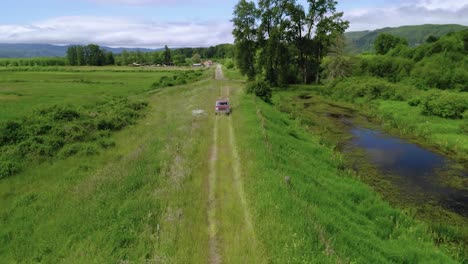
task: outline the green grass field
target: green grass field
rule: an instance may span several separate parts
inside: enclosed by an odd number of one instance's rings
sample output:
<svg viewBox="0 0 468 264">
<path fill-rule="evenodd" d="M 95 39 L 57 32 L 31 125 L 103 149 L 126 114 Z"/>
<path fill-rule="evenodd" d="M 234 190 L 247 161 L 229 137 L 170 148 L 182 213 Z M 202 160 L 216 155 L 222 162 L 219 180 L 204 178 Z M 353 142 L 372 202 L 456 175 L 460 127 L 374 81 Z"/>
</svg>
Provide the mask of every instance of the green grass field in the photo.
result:
<svg viewBox="0 0 468 264">
<path fill-rule="evenodd" d="M 105 101 L 112 97 L 119 96 L 134 96 L 146 91 L 151 90 L 152 83 L 159 81 L 162 76 L 167 76 L 171 78 L 183 69 L 178 69 L 169 70 L 165 68 L 159 69 L 143 69 L 128 67 L 65 67 L 59 71 L 55 71 L 56 68 L 50 68 L 50 71 L 38 72 L 31 68 L 27 71 L 3 71 L 0 67 L 0 121 L 8 120 L 29 114 L 35 109 L 56 104 L 71 104 L 77 106 L 93 104 Z M 74 71 L 64 71 L 70 69 Z"/>
<path fill-rule="evenodd" d="M 460 257 L 451 256 L 446 244 L 436 245 L 425 224 L 392 207 L 354 175 L 340 169 L 342 156 L 323 144 L 319 136 L 308 133 L 301 125 L 273 106 L 243 93 L 244 83 L 238 80 L 213 80 L 211 70 L 205 72 L 203 79 L 173 86 L 153 86 L 166 72 L 121 72 L 99 68 L 75 72 L 33 71 L 1 72 L 0 91 L 8 107 L 0 106 L 1 120 L 10 120 L 34 113 L 33 108 L 56 104 L 70 104 L 82 107 L 118 95 L 148 102 L 148 106 L 134 123 L 108 135 L 115 145 L 91 155 L 76 155 L 65 158 L 52 158 L 44 162 L 32 164 L 20 173 L 0 179 L 0 258 L 4 263 L 294 263 L 451 263 L 464 262 Z M 216 117 L 213 113 L 214 101 L 220 97 L 229 97 L 233 106 L 233 115 Z M 226 70 L 226 78 L 239 76 L 237 72 Z M 291 178 L 290 184 L 285 182 L 286 175 Z"/>
</svg>

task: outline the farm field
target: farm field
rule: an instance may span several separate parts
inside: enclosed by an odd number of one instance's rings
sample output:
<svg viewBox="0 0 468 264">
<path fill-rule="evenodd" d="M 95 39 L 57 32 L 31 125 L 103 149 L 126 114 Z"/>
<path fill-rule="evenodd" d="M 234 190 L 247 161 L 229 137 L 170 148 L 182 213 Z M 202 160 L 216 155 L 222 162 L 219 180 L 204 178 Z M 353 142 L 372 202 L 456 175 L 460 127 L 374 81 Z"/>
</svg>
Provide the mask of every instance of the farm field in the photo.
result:
<svg viewBox="0 0 468 264">
<path fill-rule="evenodd" d="M 27 80 L 73 80 L 80 77 L 97 82 L 125 82 L 115 93 L 148 103 L 132 123 L 109 134 L 106 138 L 115 143 L 92 153 L 79 153 L 66 157 L 60 156 L 29 164 L 20 172 L 0 180 L 0 258 L 6 262 L 83 263 L 149 262 L 160 263 L 278 263 L 292 262 L 321 263 L 352 262 L 395 263 L 456 263 L 461 261 L 444 242 L 436 246 L 427 226 L 390 205 L 357 178 L 340 168 L 342 157 L 321 141 L 320 136 L 308 133 L 298 121 L 281 112 L 274 106 L 244 93 L 244 82 L 223 79 L 218 69 L 215 80 L 210 69 L 202 79 L 182 85 L 150 87 L 163 73 L 83 73 L 65 77 L 61 73 L 33 73 Z M 55 88 L 64 103 L 87 104 L 86 93 L 98 96 L 96 83 L 80 83 L 82 93 L 79 100 L 68 99 L 66 91 Z M 229 96 L 233 110 L 232 116 L 214 116 L 213 109 L 215 99 Z M 113 96 L 110 83 L 101 91 L 105 95 L 98 100 Z M 36 105 L 52 103 L 35 97 Z M 22 76 L 1 77 L 5 79 L 18 79 Z M 224 76 L 237 76 L 234 71 Z M 45 83 L 41 90 L 47 94 Z"/>
</svg>

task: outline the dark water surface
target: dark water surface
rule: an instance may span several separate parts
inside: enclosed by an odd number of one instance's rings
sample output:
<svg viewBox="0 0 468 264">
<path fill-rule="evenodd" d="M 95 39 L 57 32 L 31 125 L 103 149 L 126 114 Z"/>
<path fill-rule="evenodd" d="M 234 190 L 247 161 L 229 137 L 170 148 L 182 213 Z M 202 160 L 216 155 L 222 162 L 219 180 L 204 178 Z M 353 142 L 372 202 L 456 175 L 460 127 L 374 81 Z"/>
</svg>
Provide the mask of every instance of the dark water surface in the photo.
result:
<svg viewBox="0 0 468 264">
<path fill-rule="evenodd" d="M 468 176 L 468 169 L 454 168 L 455 163 L 444 156 L 436 154 L 417 145 L 404 140 L 386 135 L 378 131 L 356 127 L 354 127 L 350 130 L 354 137 L 350 142 L 350 147 L 357 147 L 364 150 L 372 163 L 386 176 L 397 177 L 401 189 L 408 194 L 420 197 L 424 197 L 425 201 L 421 201 L 421 203 L 435 203 L 464 216 L 468 216 L 468 189 L 465 183 Z M 443 183 L 443 178 L 447 176 L 461 178 L 462 186 L 453 187 Z"/>
</svg>

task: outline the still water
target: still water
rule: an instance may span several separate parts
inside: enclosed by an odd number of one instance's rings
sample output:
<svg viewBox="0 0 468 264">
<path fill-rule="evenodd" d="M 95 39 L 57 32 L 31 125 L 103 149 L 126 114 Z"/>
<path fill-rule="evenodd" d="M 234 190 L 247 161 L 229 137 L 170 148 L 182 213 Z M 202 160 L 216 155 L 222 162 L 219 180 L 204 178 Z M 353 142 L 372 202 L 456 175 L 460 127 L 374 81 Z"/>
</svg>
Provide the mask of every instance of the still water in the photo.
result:
<svg viewBox="0 0 468 264">
<path fill-rule="evenodd" d="M 354 127 L 350 130 L 354 137 L 349 143 L 351 147 L 356 147 L 365 150 L 366 155 L 373 164 L 386 176 L 394 180 L 407 195 L 412 195 L 427 202 L 437 204 L 464 216 L 468 216 L 468 188 L 467 184 L 468 172 L 467 168 L 460 167 L 456 168 L 455 163 L 447 158 L 432 152 L 402 139 L 386 135 L 378 131 L 356 127 Z M 444 181 L 448 176 L 457 178 L 460 183 L 455 186 Z"/>
</svg>

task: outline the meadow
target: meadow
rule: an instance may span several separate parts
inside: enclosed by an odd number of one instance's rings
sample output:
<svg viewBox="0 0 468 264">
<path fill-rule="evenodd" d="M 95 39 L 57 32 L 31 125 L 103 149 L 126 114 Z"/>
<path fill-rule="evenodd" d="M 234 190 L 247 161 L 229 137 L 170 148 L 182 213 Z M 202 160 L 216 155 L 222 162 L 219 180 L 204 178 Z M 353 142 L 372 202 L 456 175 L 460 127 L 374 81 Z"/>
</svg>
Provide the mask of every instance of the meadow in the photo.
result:
<svg viewBox="0 0 468 264">
<path fill-rule="evenodd" d="M 219 256 L 225 263 L 344 263 L 455 263 L 463 261 L 463 256 L 455 254 L 451 244 L 445 241 L 437 243 L 427 224 L 415 219 L 410 213 L 394 208 L 372 189 L 362 182 L 358 176 L 342 167 L 344 158 L 319 136 L 306 130 L 301 122 L 282 112 L 276 106 L 244 93 L 244 80 L 213 80 L 213 70 L 202 71 L 201 75 L 185 71 L 172 73 L 164 71 L 136 72 L 130 67 L 128 72 L 88 68 L 86 72 L 14 71 L 2 72 L 2 91 L 22 93 L 16 100 L 30 100 L 31 108 L 25 102 L 21 108 L 9 101 L 10 107 L 17 109 L 2 119 L 7 123 L 26 117 L 22 125 L 47 109 L 59 109 L 60 116 L 79 127 L 84 123 L 93 129 L 96 121 L 92 110 L 100 107 L 111 117 L 120 115 L 119 109 L 131 114 L 130 122 L 120 129 L 106 129 L 105 139 L 114 143 L 104 147 L 96 141 L 85 142 L 96 146 L 97 151 L 66 156 L 53 156 L 43 161 L 29 162 L 21 171 L 0 180 L 0 258 L 7 263 L 24 262 L 67 263 L 204 263 L 212 261 L 211 243 L 214 231 Z M 232 117 L 212 115 L 214 100 L 229 95 L 233 108 Z M 57 115 L 55 110 L 36 120 L 49 121 Z M 225 69 L 227 77 L 241 76 L 233 69 Z M 212 216 L 217 227 L 213 232 L 207 221 Z M 214 195 L 216 207 L 213 217 L 210 193 Z M 212 176 L 213 166 L 217 173 L 214 187 Z M 61 99 L 57 101 L 47 97 L 50 93 Z M 213 159 L 213 149 L 217 149 L 219 158 Z M 46 83 L 39 80 L 50 81 L 51 93 Z M 25 79 L 26 83 L 11 81 Z M 202 110 L 198 115 L 193 110 Z"/>
</svg>

